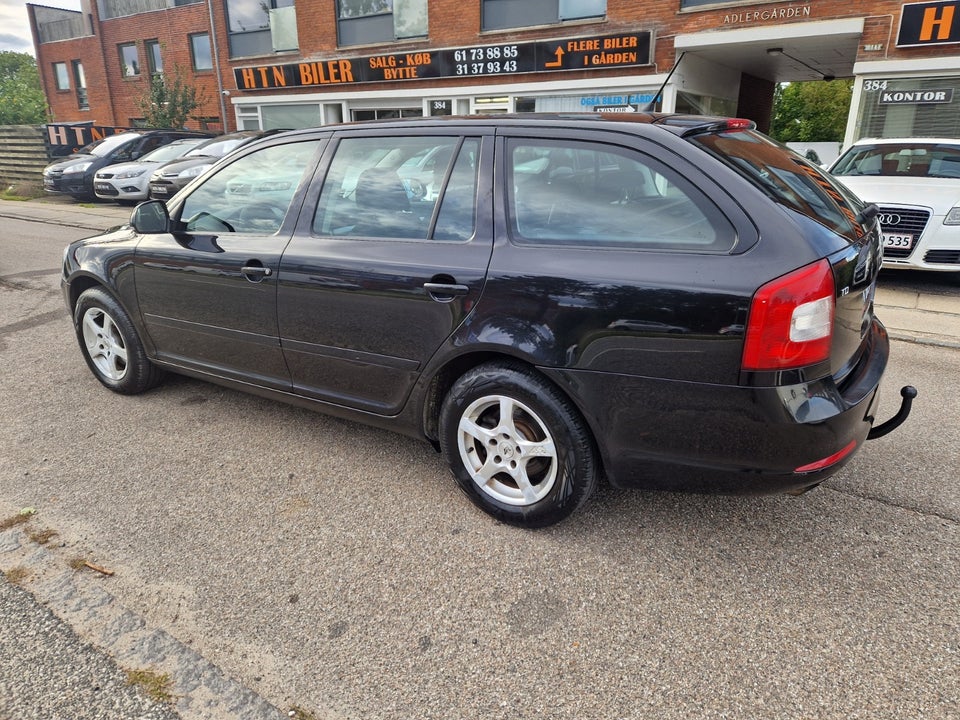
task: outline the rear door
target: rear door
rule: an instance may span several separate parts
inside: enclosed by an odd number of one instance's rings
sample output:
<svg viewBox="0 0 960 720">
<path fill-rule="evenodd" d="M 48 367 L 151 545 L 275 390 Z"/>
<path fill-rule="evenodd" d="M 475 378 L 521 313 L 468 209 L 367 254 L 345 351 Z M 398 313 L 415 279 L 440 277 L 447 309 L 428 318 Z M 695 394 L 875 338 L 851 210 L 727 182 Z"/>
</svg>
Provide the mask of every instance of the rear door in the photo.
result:
<svg viewBox="0 0 960 720">
<path fill-rule="evenodd" d="M 295 393 L 384 415 L 397 414 L 425 364 L 473 308 L 482 293 L 492 245 L 490 182 L 492 171 L 492 139 L 483 128 L 471 127 L 470 131 L 393 131 L 403 135 L 366 131 L 341 132 L 327 152 L 327 172 L 308 197 L 298 231 L 281 262 L 278 296 L 279 332 Z M 430 157 L 430 173 L 416 158 Z"/>
</svg>

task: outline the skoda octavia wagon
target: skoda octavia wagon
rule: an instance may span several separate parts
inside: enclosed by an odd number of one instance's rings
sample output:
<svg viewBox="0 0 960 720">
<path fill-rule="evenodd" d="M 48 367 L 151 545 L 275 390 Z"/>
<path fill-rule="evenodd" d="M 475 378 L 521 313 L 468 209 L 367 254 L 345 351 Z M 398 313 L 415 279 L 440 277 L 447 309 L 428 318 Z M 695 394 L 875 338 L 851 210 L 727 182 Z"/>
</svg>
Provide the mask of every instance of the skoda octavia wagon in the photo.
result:
<svg viewBox="0 0 960 720">
<path fill-rule="evenodd" d="M 798 492 L 819 484 L 850 460 L 868 437 L 884 434 L 903 422 L 915 391 L 908 386 L 896 417 L 873 426 L 890 343 L 872 303 L 881 259 L 881 231 L 876 214 L 817 168 L 741 120 L 653 114 L 597 115 L 421 119 L 331 126 L 272 135 L 234 152 L 165 203 L 150 200 L 135 209 L 130 224 L 70 245 L 64 253 L 63 290 L 84 358 L 98 381 L 118 393 L 140 393 L 156 385 L 169 370 L 427 439 L 442 452 L 463 492 L 478 506 L 502 521 L 532 528 L 556 522 L 583 505 L 597 484 L 727 492 Z M 411 158 L 431 157 L 429 173 Z"/>
</svg>

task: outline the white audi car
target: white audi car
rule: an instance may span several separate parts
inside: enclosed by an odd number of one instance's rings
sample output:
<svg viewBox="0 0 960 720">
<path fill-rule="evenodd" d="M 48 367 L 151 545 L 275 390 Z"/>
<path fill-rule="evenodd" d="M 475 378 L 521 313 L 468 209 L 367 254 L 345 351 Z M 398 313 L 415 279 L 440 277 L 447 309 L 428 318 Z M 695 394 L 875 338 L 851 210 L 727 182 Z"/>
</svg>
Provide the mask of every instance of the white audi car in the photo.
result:
<svg viewBox="0 0 960 720">
<path fill-rule="evenodd" d="M 960 272 L 960 139 L 924 138 L 861 139 L 848 148 L 830 167 L 830 172 L 864 201 L 878 205 L 884 247 L 883 267 Z"/>
</svg>

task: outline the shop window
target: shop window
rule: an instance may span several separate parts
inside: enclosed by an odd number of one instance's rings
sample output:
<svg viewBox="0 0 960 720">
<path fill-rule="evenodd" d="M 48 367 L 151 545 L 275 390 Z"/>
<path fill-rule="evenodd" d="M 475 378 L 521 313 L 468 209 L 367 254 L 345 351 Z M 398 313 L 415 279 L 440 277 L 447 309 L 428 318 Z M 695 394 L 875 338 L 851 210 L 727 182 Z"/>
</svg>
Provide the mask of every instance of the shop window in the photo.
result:
<svg viewBox="0 0 960 720">
<path fill-rule="evenodd" d="M 482 0 L 482 30 L 496 30 L 541 25 L 554 24 L 565 21 L 604 17 L 606 12 L 606 0 Z"/>
<path fill-rule="evenodd" d="M 140 75 L 140 66 L 139 53 L 135 43 L 123 44 L 118 46 L 122 75 L 125 77 L 136 77 Z"/>
<path fill-rule="evenodd" d="M 194 34 L 189 36 L 193 69 L 197 71 L 209 70 L 213 69 L 212 56 L 209 33 Z"/>
<path fill-rule="evenodd" d="M 262 130 L 296 129 L 319 126 L 321 124 L 320 117 L 320 106 L 316 103 L 307 103 L 309 104 L 265 105 L 261 106 Z"/>
<path fill-rule="evenodd" d="M 296 26 L 295 0 L 226 0 L 229 31 L 230 55 L 234 57 L 261 55 L 284 50 L 295 50 L 298 46 Z"/>
<path fill-rule="evenodd" d="M 56 86 L 57 90 L 62 91 L 66 91 L 70 90 L 70 80 L 67 65 L 65 62 L 58 62 L 53 64 Z"/>
<path fill-rule="evenodd" d="M 424 37 L 428 34 L 427 0 L 338 0 L 338 39 L 340 46 L 388 42 L 405 38 Z"/>
<path fill-rule="evenodd" d="M 878 79 L 864 80 L 856 130 L 856 139 L 864 137 L 881 137 L 888 138 L 922 136 L 931 137 L 960 137 L 960 113 L 955 112 L 956 98 L 960 98 L 960 78 L 945 76 L 920 78 Z"/>
<path fill-rule="evenodd" d="M 160 43 L 157 39 L 144 41 L 145 48 L 148 64 L 148 69 L 151 75 L 159 74 L 163 72 L 163 66 Z"/>
<path fill-rule="evenodd" d="M 388 119 L 415 117 L 423 117 L 423 112 L 422 108 L 387 108 L 383 109 L 351 110 L 352 120 L 358 121 Z"/>
</svg>

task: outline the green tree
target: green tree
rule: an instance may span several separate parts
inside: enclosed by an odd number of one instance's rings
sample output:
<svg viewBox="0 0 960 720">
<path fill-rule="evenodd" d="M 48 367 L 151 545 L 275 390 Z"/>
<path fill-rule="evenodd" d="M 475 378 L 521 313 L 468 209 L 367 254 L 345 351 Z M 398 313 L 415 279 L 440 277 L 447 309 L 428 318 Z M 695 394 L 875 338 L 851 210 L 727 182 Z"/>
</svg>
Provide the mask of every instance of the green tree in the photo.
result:
<svg viewBox="0 0 960 720">
<path fill-rule="evenodd" d="M 0 125 L 17 124 L 41 124 L 47 121 L 48 117 L 47 103 L 43 92 L 35 59 L 27 53 L 8 51 L 0 51 Z"/>
<path fill-rule="evenodd" d="M 150 84 L 144 95 L 135 100 L 135 105 L 143 115 L 146 127 L 155 128 L 183 128 L 188 118 L 196 119 L 194 111 L 204 106 L 208 99 L 203 88 L 199 88 L 188 81 L 181 67 L 176 65 L 171 72 L 157 73 L 151 77 Z"/>
<path fill-rule="evenodd" d="M 839 80 L 800 82 L 777 85 L 775 90 L 773 116 L 770 135 L 781 142 L 843 141 L 846 124 L 851 101 L 853 80 Z"/>
</svg>

